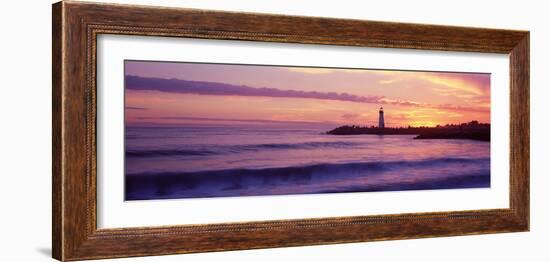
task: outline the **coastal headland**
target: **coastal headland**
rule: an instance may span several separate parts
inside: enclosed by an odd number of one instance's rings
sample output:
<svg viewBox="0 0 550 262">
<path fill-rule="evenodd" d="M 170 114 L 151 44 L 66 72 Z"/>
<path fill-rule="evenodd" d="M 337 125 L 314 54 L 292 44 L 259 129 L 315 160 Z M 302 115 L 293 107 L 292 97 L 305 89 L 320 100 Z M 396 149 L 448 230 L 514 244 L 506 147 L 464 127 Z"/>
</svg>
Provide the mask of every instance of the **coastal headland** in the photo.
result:
<svg viewBox="0 0 550 262">
<path fill-rule="evenodd" d="M 490 142 L 490 124 L 484 123 L 480 123 L 477 121 L 470 121 L 472 122 L 457 124 L 448 124 L 443 126 L 439 125 L 435 127 L 386 127 L 382 128 L 373 126 L 372 127 L 351 125 L 340 126 L 325 133 L 332 135 L 416 135 L 413 139 L 466 139 Z"/>
</svg>

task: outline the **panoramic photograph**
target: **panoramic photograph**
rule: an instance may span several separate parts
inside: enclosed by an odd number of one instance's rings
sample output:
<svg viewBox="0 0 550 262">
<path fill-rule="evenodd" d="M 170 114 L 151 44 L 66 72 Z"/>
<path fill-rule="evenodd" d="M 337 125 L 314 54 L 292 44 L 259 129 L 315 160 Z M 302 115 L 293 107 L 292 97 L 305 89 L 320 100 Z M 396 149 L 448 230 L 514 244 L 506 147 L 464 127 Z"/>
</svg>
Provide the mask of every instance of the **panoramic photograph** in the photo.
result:
<svg viewBox="0 0 550 262">
<path fill-rule="evenodd" d="M 204 63 L 126 60 L 124 65 L 125 119 L 125 200 L 140 200 L 280 195 L 447 189 L 490 188 L 490 74 L 471 72 L 402 71 L 396 70 Z"/>
</svg>

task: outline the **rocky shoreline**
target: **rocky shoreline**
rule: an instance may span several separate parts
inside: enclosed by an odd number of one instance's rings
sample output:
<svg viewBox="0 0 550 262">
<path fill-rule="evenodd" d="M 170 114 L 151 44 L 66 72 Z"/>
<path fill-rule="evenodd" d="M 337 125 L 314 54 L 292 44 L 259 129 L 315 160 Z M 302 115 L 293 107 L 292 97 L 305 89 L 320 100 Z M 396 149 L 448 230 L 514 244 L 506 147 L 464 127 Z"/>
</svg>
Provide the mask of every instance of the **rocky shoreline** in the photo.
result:
<svg viewBox="0 0 550 262">
<path fill-rule="evenodd" d="M 472 121 L 468 123 L 456 124 L 449 124 L 444 126 L 428 127 L 409 127 L 387 128 L 352 126 L 341 126 L 327 132 L 325 133 L 332 135 L 363 135 L 367 134 L 372 135 L 416 135 L 413 139 L 466 139 L 490 142 L 490 124 L 479 123 L 476 121 Z"/>
</svg>

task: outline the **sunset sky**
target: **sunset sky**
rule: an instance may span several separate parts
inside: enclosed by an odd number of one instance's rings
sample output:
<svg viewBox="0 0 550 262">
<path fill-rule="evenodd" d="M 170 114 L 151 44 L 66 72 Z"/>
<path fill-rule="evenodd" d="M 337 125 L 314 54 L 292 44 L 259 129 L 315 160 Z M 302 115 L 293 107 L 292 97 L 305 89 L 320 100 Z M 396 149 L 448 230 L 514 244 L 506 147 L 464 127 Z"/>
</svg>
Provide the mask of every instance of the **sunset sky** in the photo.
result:
<svg viewBox="0 0 550 262">
<path fill-rule="evenodd" d="M 235 124 L 285 124 L 368 125 L 377 125 L 378 109 L 384 107 L 386 127 L 409 126 L 433 126 L 440 124 L 468 122 L 474 120 L 490 123 L 490 74 L 425 72 L 294 67 L 158 62 L 125 61 L 126 122 L 130 125 Z"/>
</svg>

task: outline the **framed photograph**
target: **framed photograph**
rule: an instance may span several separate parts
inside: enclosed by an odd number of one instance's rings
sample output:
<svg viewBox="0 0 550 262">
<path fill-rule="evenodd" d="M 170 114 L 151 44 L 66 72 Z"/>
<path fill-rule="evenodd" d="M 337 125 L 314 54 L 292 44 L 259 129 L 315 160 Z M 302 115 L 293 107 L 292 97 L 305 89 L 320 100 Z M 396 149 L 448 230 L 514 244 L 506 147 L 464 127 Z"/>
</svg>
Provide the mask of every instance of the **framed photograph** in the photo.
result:
<svg viewBox="0 0 550 262">
<path fill-rule="evenodd" d="M 529 231 L 529 32 L 507 30 L 257 14 L 63 1 L 53 5 L 53 257 L 61 261 L 385 240 Z"/>
</svg>

